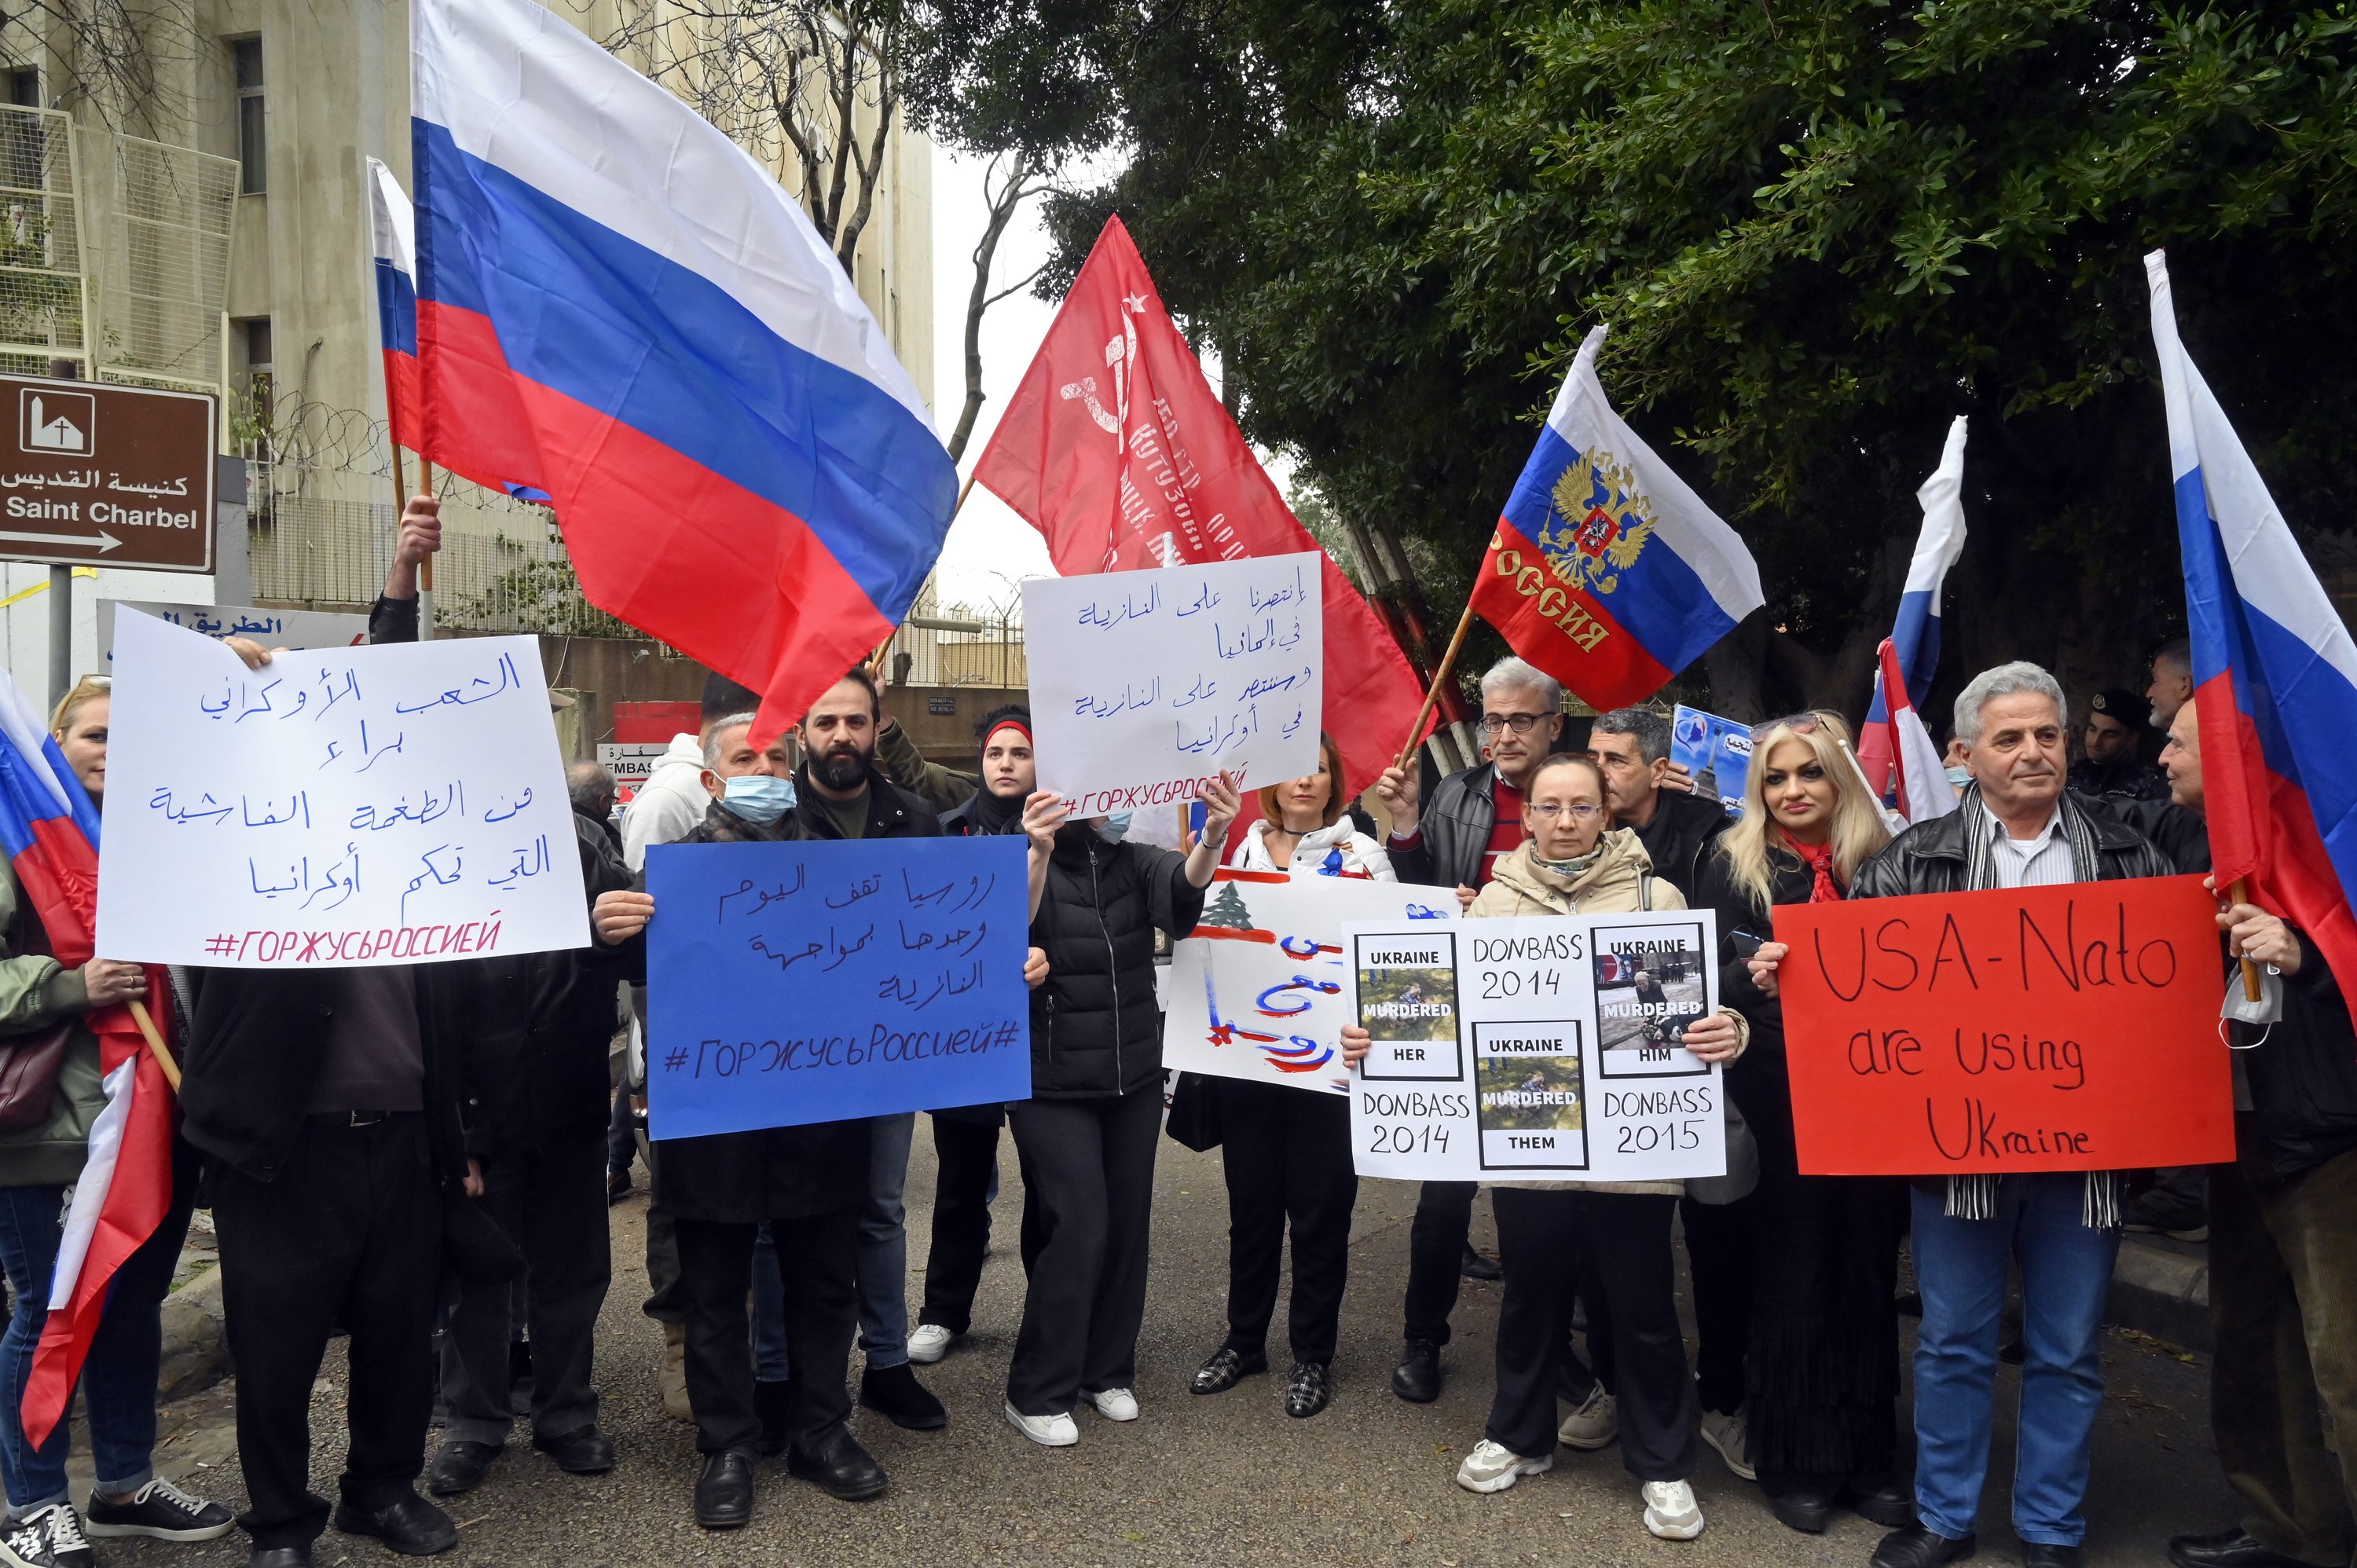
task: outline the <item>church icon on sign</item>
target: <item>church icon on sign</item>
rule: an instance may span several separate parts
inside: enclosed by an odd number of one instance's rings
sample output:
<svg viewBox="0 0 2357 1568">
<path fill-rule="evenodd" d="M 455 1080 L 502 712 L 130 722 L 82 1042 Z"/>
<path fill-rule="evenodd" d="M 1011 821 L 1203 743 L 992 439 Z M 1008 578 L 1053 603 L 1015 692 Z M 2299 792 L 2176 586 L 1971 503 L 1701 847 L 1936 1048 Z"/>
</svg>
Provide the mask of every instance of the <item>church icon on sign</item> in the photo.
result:
<svg viewBox="0 0 2357 1568">
<path fill-rule="evenodd" d="M 32 454 L 87 456 L 94 450 L 95 397 L 91 394 L 27 387 L 20 390 L 19 449 Z"/>
</svg>

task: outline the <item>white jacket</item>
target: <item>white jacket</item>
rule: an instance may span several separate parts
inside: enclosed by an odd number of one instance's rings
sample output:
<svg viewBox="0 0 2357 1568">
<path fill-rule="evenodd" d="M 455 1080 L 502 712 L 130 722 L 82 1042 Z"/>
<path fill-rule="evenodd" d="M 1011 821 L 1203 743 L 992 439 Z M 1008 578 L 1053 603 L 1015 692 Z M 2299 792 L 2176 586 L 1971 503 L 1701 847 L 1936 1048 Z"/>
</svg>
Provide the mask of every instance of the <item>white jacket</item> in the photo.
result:
<svg viewBox="0 0 2357 1568">
<path fill-rule="evenodd" d="M 1256 820 L 1235 848 L 1229 864 L 1234 869 L 1266 872 L 1280 870 L 1326 875 L 1360 874 L 1376 881 L 1397 880 L 1387 854 L 1375 840 L 1357 832 L 1347 814 L 1333 824 L 1303 835 L 1287 866 L 1276 866 L 1265 842 L 1273 824 L 1265 819 Z"/>
<path fill-rule="evenodd" d="M 625 864 L 633 874 L 642 873 L 648 846 L 678 842 L 704 820 L 712 800 L 702 781 L 703 746 L 695 735 L 682 733 L 673 736 L 669 747 L 622 814 L 621 830 Z"/>
</svg>

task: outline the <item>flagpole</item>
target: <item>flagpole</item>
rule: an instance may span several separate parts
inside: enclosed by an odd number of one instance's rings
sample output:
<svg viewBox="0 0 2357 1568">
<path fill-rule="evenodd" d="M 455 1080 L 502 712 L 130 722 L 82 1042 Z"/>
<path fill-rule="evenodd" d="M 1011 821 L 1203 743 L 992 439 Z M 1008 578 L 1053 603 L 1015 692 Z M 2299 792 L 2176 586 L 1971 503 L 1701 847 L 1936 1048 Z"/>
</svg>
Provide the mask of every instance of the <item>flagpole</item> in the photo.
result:
<svg viewBox="0 0 2357 1568">
<path fill-rule="evenodd" d="M 2245 1001 L 2255 1004 L 2262 1000 L 2262 985 L 2256 964 L 2246 956 L 2239 961 Z M 2250 901 L 2248 878 L 2236 878 L 2230 886 L 2229 896 L 2232 903 L 2247 905 Z"/>
<path fill-rule="evenodd" d="M 1405 771 L 1415 752 L 1427 719 L 1433 711 L 1444 684 L 1448 680 L 1475 616 L 1474 607 L 1469 597 L 1469 603 L 1435 672 L 1410 733 L 1394 766 Z"/>
<path fill-rule="evenodd" d="M 1884 817 L 1887 824 L 1896 819 L 1900 828 L 1908 824 L 1905 819 L 1882 805 L 1881 798 L 1868 779 L 1859 759 L 1847 740 L 1835 736 L 1835 742 L 1850 767 L 1854 776 L 1865 790 L 1869 804 Z"/>
<path fill-rule="evenodd" d="M 434 634 L 433 604 L 435 555 L 428 553 L 421 561 L 419 570 L 419 640 L 430 640 Z M 432 496 L 435 481 L 434 464 L 421 452 L 419 457 L 421 495 Z"/>
<path fill-rule="evenodd" d="M 177 1094 L 181 1087 L 181 1074 L 175 1058 L 163 1041 L 160 1032 L 143 1001 L 135 998 L 128 1002 L 132 1016 L 156 1060 L 169 1087 Z"/>
</svg>

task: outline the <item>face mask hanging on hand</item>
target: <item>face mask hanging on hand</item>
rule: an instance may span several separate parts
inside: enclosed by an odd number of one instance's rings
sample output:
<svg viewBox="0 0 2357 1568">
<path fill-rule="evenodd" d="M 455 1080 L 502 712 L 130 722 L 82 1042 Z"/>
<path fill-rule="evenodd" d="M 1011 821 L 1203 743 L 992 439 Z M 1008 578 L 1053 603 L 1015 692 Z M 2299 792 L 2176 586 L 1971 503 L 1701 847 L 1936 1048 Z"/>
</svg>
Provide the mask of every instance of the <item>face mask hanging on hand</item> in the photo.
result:
<svg viewBox="0 0 2357 1568">
<path fill-rule="evenodd" d="M 2258 965 L 2261 995 L 2256 1003 L 2247 1000 L 2239 966 L 2229 972 L 2221 1010 L 2221 1019 L 2257 1027 L 2269 1027 L 2282 1017 L 2283 984 L 2278 970 L 2265 963 Z M 2265 1034 L 2253 1046 L 2264 1043 Z M 2253 1048 L 2249 1047 L 2235 1047 L 2232 1048 Z"/>
<path fill-rule="evenodd" d="M 775 822 L 785 811 L 796 804 L 796 792 L 791 779 L 761 775 L 742 775 L 726 779 L 724 803 L 730 811 L 755 824 L 767 825 Z"/>
</svg>

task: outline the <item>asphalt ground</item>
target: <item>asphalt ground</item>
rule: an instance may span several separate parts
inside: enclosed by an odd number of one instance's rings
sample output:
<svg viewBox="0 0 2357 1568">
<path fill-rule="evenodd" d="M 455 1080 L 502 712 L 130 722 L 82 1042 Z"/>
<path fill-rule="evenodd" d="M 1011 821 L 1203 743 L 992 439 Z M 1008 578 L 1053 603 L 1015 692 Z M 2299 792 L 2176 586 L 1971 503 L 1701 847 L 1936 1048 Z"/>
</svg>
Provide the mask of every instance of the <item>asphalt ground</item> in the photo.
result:
<svg viewBox="0 0 2357 1568">
<path fill-rule="evenodd" d="M 605 1477 L 565 1477 L 518 1434 L 479 1491 L 447 1501 L 463 1531 L 451 1564 L 558 1563 L 591 1568 L 671 1568 L 674 1564 L 1866 1564 L 1881 1530 L 1848 1515 L 1820 1537 L 1791 1532 L 1705 1447 L 1695 1481 L 1709 1528 L 1690 1544 L 1652 1540 L 1617 1449 L 1559 1455 L 1554 1471 L 1484 1498 L 1453 1485 L 1454 1466 L 1482 1433 L 1499 1286 L 1466 1282 L 1440 1402 L 1411 1406 L 1389 1394 L 1414 1187 L 1373 1180 L 1361 1184 L 1333 1406 L 1308 1422 L 1287 1419 L 1282 1407 L 1284 1365 L 1217 1398 L 1191 1397 L 1187 1380 L 1224 1332 L 1225 1201 L 1217 1153 L 1200 1156 L 1165 1141 L 1157 1182 L 1152 1295 L 1140 1355 L 1140 1422 L 1118 1426 L 1083 1411 L 1078 1446 L 1050 1451 L 1026 1442 L 1001 1417 L 1002 1385 L 1023 1289 L 1012 1242 L 1020 1189 L 1010 1144 L 1005 1144 L 997 1231 L 971 1337 L 920 1377 L 951 1408 L 946 1431 L 908 1434 L 863 1411 L 856 1431 L 891 1474 L 890 1490 L 868 1504 L 839 1503 L 765 1460 L 751 1526 L 718 1535 L 694 1525 L 689 1498 L 697 1463 L 690 1428 L 663 1417 L 657 1394 L 660 1330 L 642 1316 L 644 1188 L 612 1210 L 616 1281 L 605 1311 L 597 1371 L 621 1464 Z M 2161 1563 L 2169 1534 L 2222 1528 L 2239 1514 L 2217 1470 L 2206 1418 L 2207 1362 L 2137 1335 L 2107 1335 L 2109 1393 L 2097 1434 L 2089 1560 L 2106 1568 Z M 157 1463 L 193 1489 L 241 1507 L 229 1384 L 166 1409 Z M 1999 1423 L 1979 1562 L 2019 1561 L 2007 1520 L 2016 1372 L 2000 1372 Z M 316 1392 L 314 1487 L 330 1497 L 342 1446 L 343 1359 L 339 1344 Z M 201 1546 L 101 1541 L 102 1563 L 242 1563 L 242 1536 Z M 934 1166 L 921 1122 L 909 1183 L 912 1300 L 919 1296 Z M 377 1543 L 328 1531 L 317 1549 L 320 1564 L 394 1563 Z M 1476 1241 L 1492 1246 L 1487 1199 L 1476 1209 Z"/>
</svg>

